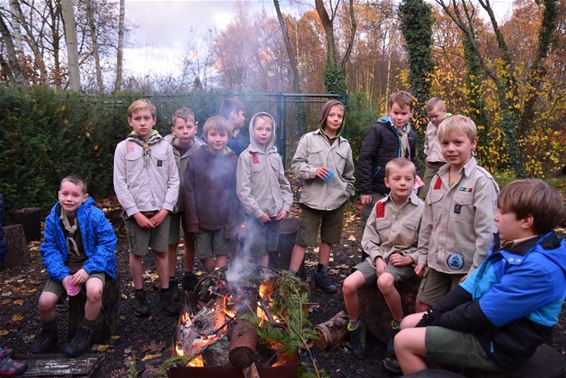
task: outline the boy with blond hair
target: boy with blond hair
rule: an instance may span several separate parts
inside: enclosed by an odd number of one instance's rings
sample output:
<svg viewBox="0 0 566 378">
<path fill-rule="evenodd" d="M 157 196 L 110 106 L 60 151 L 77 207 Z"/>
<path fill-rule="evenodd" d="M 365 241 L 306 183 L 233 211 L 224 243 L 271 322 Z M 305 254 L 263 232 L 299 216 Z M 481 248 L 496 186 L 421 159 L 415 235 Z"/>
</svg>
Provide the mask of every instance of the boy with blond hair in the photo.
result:
<svg viewBox="0 0 566 378">
<path fill-rule="evenodd" d="M 169 284 L 174 300 L 178 284 L 175 277 L 176 271 L 176 261 L 177 249 L 180 238 L 180 227 L 182 223 L 184 243 L 184 272 L 182 285 L 184 290 L 189 291 L 195 288 L 197 282 L 197 278 L 193 272 L 194 266 L 194 234 L 188 232 L 187 226 L 184 215 L 185 208 L 183 199 L 184 187 L 184 175 L 189 157 L 192 153 L 205 144 L 196 134 L 198 129 L 194 113 L 189 109 L 184 107 L 176 110 L 172 117 L 172 122 L 171 133 L 164 138 L 172 145 L 175 158 L 179 174 L 180 183 L 178 200 L 174 212 L 170 214 L 169 251 Z"/>
<path fill-rule="evenodd" d="M 473 155 L 477 142 L 477 130 L 474 122 L 469 118 L 462 115 L 455 115 L 446 119 L 439 125 L 438 135 L 443 155 L 447 162 L 435 175 L 425 201 L 425 206 L 418 243 L 419 256 L 415 271 L 417 275 L 424 276 L 419 289 L 416 306 L 417 311 L 424 311 L 452 288 L 456 287 L 463 278 L 481 264 L 493 244 L 493 236 L 496 230 L 493 220 L 495 209 L 495 202 L 499 189 L 492 176 L 484 169 L 478 165 Z"/>
<path fill-rule="evenodd" d="M 422 199 L 426 198 L 430 183 L 433 177 L 441 166 L 447 162 L 442 155 L 440 144 L 437 137 L 437 130 L 438 126 L 444 119 L 451 115 L 446 111 L 446 107 L 444 101 L 438 97 L 432 97 L 427 102 L 425 107 L 429 120 L 425 134 L 424 149 L 424 153 L 426 157 L 426 164 L 424 178 L 424 184 L 419 194 Z"/>
<path fill-rule="evenodd" d="M 146 297 L 143 289 L 142 258 L 147 255 L 150 246 L 155 257 L 160 284 L 160 300 L 162 309 L 169 315 L 174 315 L 178 310 L 176 304 L 171 301 L 169 282 L 168 245 L 170 220 L 169 213 L 173 211 L 177 200 L 179 188 L 179 177 L 172 148 L 153 127 L 156 122 L 156 108 L 148 99 L 140 99 L 133 102 L 128 109 L 128 122 L 133 130 L 128 137 L 117 145 L 114 158 L 114 188 L 117 198 L 124 210 L 126 218 L 125 222 L 129 245 L 129 265 L 135 291 L 133 312 L 138 316 L 148 316 L 150 312 L 146 302 Z"/>
<path fill-rule="evenodd" d="M 275 120 L 269 113 L 261 112 L 254 115 L 250 121 L 250 143 L 247 149 L 243 151 L 238 160 L 237 171 L 237 194 L 248 216 L 244 252 L 249 252 L 255 261 L 261 265 L 267 267 L 269 262 L 269 253 L 277 251 L 279 232 L 279 221 L 286 217 L 292 206 L 293 196 L 289 182 L 286 178 L 281 158 L 275 145 L 276 137 Z"/>
<path fill-rule="evenodd" d="M 346 278 L 343 285 L 344 302 L 350 319 L 348 327 L 353 354 L 359 358 L 365 357 L 365 326 L 359 319 L 359 305 L 357 293 L 358 289 L 367 283 L 377 283 L 377 287 L 383 296 L 393 319 L 391 325 L 393 330 L 398 330 L 399 324 L 403 317 L 401 298 L 395 286 L 395 282 L 401 282 L 414 277 L 414 267 L 418 254 L 416 248 L 419 228 L 424 206 L 423 202 L 412 192 L 416 176 L 416 168 L 412 162 L 404 158 L 396 158 L 385 164 L 385 177 L 384 182 L 391 192 L 383 199 L 377 202 L 366 224 L 361 243 L 364 250 L 368 257 L 362 262 L 354 267 L 355 271 Z"/>
<path fill-rule="evenodd" d="M 203 134 L 208 144 L 199 148 L 190 156 L 185 173 L 184 184 L 184 191 L 185 215 L 188 231 L 195 233 L 195 257 L 200 259 L 206 271 L 210 272 L 227 264 L 227 258 L 234 252 L 237 229 L 237 216 L 239 209 L 239 203 L 236 193 L 236 168 L 238 159 L 232 150 L 226 147 L 230 133 L 230 126 L 224 118 L 219 116 L 214 116 L 206 120 L 203 129 Z"/>
<path fill-rule="evenodd" d="M 541 180 L 516 180 L 506 186 L 497 199 L 498 210 L 494 218 L 499 234 L 500 243 L 496 244 L 487 258 L 464 282 L 444 296 L 425 313 L 413 314 L 403 320 L 400 331 L 395 338 L 395 349 L 403 374 L 408 375 L 427 369 L 425 359 L 449 366 L 473 368 L 492 371 L 503 371 L 515 369 L 526 362 L 535 352 L 538 346 L 551 337 L 553 328 L 557 323 L 566 294 L 566 241 L 551 230 L 565 219 L 563 200 L 558 192 Z"/>
<path fill-rule="evenodd" d="M 412 161 L 418 169 L 417 156 L 417 136 L 409 122 L 413 114 L 413 96 L 405 91 L 399 91 L 392 94 L 389 98 L 389 114 L 380 118 L 375 124 L 369 127 L 361 147 L 357 165 L 360 183 L 361 202 L 365 206 L 361 221 L 365 225 L 370 212 L 377 201 L 383 198 L 390 192 L 384 182 L 385 175 L 384 168 L 388 161 L 398 157 L 403 157 Z M 422 182 L 417 173 L 415 184 L 421 186 Z"/>
<path fill-rule="evenodd" d="M 70 175 L 61 180 L 58 195 L 58 201 L 52 208 L 45 222 L 44 242 L 39 246 L 49 278 L 39 298 L 39 315 L 41 323 L 41 330 L 30 351 L 34 354 L 55 352 L 57 341 L 56 305 L 61 298 L 78 294 L 84 284 L 86 291 L 86 300 L 83 317 L 72 339 L 64 348 L 64 353 L 70 357 L 78 356 L 90 349 L 90 342 L 102 304 L 103 291 L 107 276 L 113 279 L 116 273 L 116 263 L 115 252 L 117 238 L 112 227 L 101 210 L 97 208 L 93 199 L 88 197 L 86 184 L 80 176 Z"/>
</svg>

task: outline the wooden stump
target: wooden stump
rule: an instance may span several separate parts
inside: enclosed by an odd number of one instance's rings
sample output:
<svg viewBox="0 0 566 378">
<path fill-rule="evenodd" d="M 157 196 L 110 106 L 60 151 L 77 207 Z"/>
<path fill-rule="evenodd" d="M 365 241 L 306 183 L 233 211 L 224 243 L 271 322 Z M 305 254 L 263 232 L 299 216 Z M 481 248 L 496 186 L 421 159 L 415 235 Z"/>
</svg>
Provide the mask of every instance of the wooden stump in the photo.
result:
<svg viewBox="0 0 566 378">
<path fill-rule="evenodd" d="M 387 344 L 392 335 L 390 323 L 392 319 L 391 315 L 383 297 L 378 288 L 375 282 L 364 286 L 358 290 L 358 294 L 360 306 L 360 318 L 365 324 L 369 333 L 383 342 Z M 396 287 L 400 294 L 405 316 L 414 312 L 416 296 L 420 282 L 420 278 L 414 276 L 412 279 L 396 284 Z"/>
<path fill-rule="evenodd" d="M 14 267 L 20 265 L 29 261 L 29 252 L 24 232 L 24 227 L 20 224 L 16 224 L 3 227 L 5 241 L 7 248 L 6 255 L 4 260 L 3 267 Z"/>
<path fill-rule="evenodd" d="M 229 360 L 233 367 L 242 369 L 250 366 L 255 361 L 256 355 L 258 336 L 256 326 L 246 320 L 238 319 L 232 333 L 232 336 L 229 347 Z"/>
<path fill-rule="evenodd" d="M 318 349 L 323 350 L 334 347 L 341 343 L 346 337 L 348 333 L 347 328 L 349 320 L 348 314 L 343 309 L 326 322 L 316 325 L 315 329 L 319 335 L 318 339 L 314 341 L 314 344 Z"/>
<path fill-rule="evenodd" d="M 106 276 L 102 300 L 102 307 L 97 319 L 97 324 L 94 330 L 91 340 L 93 344 L 102 343 L 106 342 L 112 335 L 114 335 L 118 325 L 118 309 L 120 297 L 120 288 L 118 276 L 115 280 Z M 84 316 L 84 308 L 86 301 L 86 290 L 84 284 L 81 291 L 77 296 L 69 297 L 68 332 L 68 338 L 71 339 L 75 333 L 77 328 Z"/>
<path fill-rule="evenodd" d="M 24 208 L 16 210 L 13 215 L 13 219 L 14 223 L 23 225 L 26 241 L 26 242 L 35 241 L 41 240 L 41 208 L 34 207 L 32 208 Z"/>
</svg>

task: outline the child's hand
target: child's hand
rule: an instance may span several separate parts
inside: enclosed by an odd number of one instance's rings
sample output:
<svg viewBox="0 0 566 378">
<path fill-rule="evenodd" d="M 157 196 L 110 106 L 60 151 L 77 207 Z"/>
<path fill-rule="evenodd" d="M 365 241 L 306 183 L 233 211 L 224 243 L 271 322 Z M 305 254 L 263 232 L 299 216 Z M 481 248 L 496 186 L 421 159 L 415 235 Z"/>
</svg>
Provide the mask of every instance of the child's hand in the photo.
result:
<svg viewBox="0 0 566 378">
<path fill-rule="evenodd" d="M 140 212 L 137 213 L 133 215 L 133 216 L 137 223 L 141 228 L 154 228 L 154 226 L 147 217 Z"/>
<path fill-rule="evenodd" d="M 414 185 L 414 189 L 417 189 L 424 186 L 425 184 L 420 177 L 420 176 L 417 175 L 415 181 Z"/>
<path fill-rule="evenodd" d="M 279 221 L 286 218 L 288 214 L 286 210 L 282 209 L 278 214 L 275 219 L 277 221 Z"/>
<path fill-rule="evenodd" d="M 404 256 L 398 253 L 394 253 L 389 257 L 389 261 L 392 265 L 397 266 L 404 266 L 409 265 L 413 263 L 413 259 L 409 256 Z"/>
<path fill-rule="evenodd" d="M 152 217 L 149 220 L 153 226 L 154 227 L 155 227 L 159 226 L 168 214 L 168 210 L 164 209 L 162 209 L 158 212 Z"/>
<path fill-rule="evenodd" d="M 425 265 L 423 264 L 417 264 L 414 271 L 415 271 L 415 274 L 420 277 L 424 275 L 425 269 Z"/>
<path fill-rule="evenodd" d="M 72 275 L 72 283 L 75 285 L 81 285 L 87 281 L 89 277 L 89 275 L 85 270 L 81 268 L 81 269 L 76 272 L 76 273 Z"/>
<path fill-rule="evenodd" d="M 316 176 L 323 180 L 326 180 L 327 177 L 329 172 L 327 168 L 323 166 L 316 169 Z"/>
<path fill-rule="evenodd" d="M 383 274 L 387 266 L 386 262 L 381 258 L 379 257 L 375 259 L 376 273 L 377 277 L 378 277 Z"/>
<path fill-rule="evenodd" d="M 270 217 L 267 214 L 263 213 L 262 214 L 258 219 L 262 224 L 264 224 L 270 221 Z"/>
</svg>

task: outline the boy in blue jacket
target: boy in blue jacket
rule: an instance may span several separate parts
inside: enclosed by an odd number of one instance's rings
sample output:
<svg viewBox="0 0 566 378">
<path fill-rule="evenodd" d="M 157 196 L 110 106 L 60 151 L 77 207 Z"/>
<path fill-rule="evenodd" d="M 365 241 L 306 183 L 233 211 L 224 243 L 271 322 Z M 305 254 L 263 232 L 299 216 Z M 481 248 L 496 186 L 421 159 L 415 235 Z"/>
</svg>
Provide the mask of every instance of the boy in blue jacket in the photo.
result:
<svg viewBox="0 0 566 378">
<path fill-rule="evenodd" d="M 76 295 L 83 284 L 86 288 L 86 300 L 84 316 L 73 338 L 64 348 L 64 353 L 70 357 L 75 357 L 88 350 L 92 333 L 102 305 L 102 296 L 106 275 L 114 279 L 116 270 L 115 250 L 117 238 L 111 225 L 106 219 L 103 212 L 95 206 L 94 201 L 88 197 L 86 184 L 81 177 L 70 175 L 62 179 L 58 193 L 58 201 L 52 208 L 45 222 L 44 240 L 40 248 L 49 278 L 39 298 L 39 314 L 42 325 L 39 335 L 31 350 L 32 353 L 42 353 L 53 352 L 57 343 L 56 304 L 63 295 Z"/>
<path fill-rule="evenodd" d="M 406 375 L 427 369 L 424 359 L 449 366 L 468 367 L 492 371 L 502 371 L 514 369 L 523 364 L 533 355 L 540 344 L 550 339 L 553 327 L 557 322 L 566 293 L 566 241 L 551 230 L 566 218 L 560 194 L 543 181 L 532 179 L 514 181 L 506 186 L 498 197 L 497 204 L 498 210 L 494 218 L 499 232 L 500 242 L 482 264 L 459 286 L 445 295 L 425 313 L 414 314 L 405 318 L 401 325 L 402 330 L 395 337 L 395 351 L 402 371 Z"/>
</svg>

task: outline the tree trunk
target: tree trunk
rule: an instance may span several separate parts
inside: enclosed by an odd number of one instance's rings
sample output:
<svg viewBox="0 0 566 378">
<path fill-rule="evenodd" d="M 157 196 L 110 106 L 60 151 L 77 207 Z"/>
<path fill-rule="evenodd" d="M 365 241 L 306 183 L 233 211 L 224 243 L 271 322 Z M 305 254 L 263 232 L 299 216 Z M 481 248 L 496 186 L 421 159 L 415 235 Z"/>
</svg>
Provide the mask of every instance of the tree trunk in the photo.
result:
<svg viewBox="0 0 566 378">
<path fill-rule="evenodd" d="M 116 67 L 116 77 L 114 87 L 114 93 L 118 92 L 121 90 L 123 70 L 123 47 L 124 43 L 125 23 L 125 0 L 120 0 L 119 22 L 118 31 L 118 44 L 117 53 L 116 60 L 117 58 Z"/>
<path fill-rule="evenodd" d="M 86 12 L 91 38 L 92 49 L 92 53 L 95 63 L 95 67 L 96 83 L 99 94 L 104 91 L 104 87 L 102 79 L 102 75 L 100 61 L 99 47 L 97 35 L 97 31 L 94 19 L 94 12 L 92 0 L 88 0 L 86 3 Z"/>
<path fill-rule="evenodd" d="M 8 56 L 7 65 L 8 70 L 6 73 L 10 81 L 16 84 L 23 84 L 25 80 L 20 68 L 17 57 L 17 52 L 9 29 L 3 18 L 2 14 L 0 12 L 0 33 L 5 44 L 7 56 Z"/>
<path fill-rule="evenodd" d="M 3 267 L 14 267 L 26 263 L 29 258 L 29 252 L 23 227 L 20 223 L 15 225 L 3 226 L 4 238 L 6 242 L 7 252 L 4 260 Z"/>
<path fill-rule="evenodd" d="M 70 89 L 77 92 L 80 91 L 80 76 L 78 56 L 78 46 L 73 4 L 72 0 L 61 0 L 62 13 L 64 24 L 65 36 L 67 47 L 67 52 L 69 76 L 69 81 Z"/>
<path fill-rule="evenodd" d="M 11 22 L 13 33 L 14 46 L 18 57 L 23 56 L 24 47 L 23 46 L 23 38 L 21 34 L 20 27 L 20 23 L 18 19 L 18 10 L 17 12 L 18 7 L 17 0 L 11 0 L 9 1 L 11 17 Z"/>
</svg>

